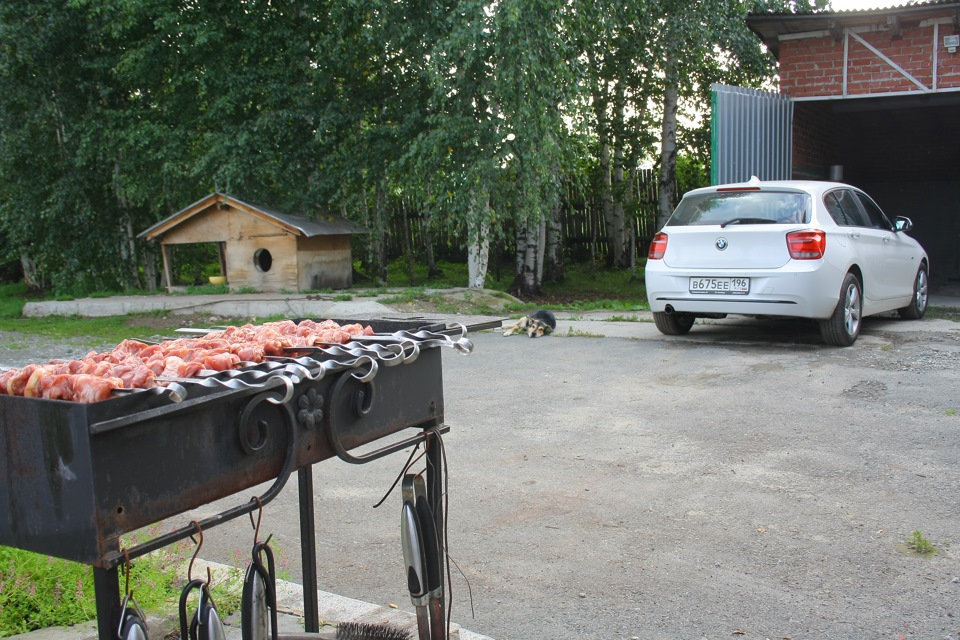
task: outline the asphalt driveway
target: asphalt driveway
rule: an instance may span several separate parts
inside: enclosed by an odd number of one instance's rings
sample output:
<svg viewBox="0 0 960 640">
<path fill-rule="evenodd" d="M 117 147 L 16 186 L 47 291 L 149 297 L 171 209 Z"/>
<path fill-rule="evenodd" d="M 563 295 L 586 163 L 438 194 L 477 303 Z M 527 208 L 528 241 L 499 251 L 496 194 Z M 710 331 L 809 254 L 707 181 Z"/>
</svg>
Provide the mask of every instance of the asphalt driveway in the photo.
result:
<svg viewBox="0 0 960 640">
<path fill-rule="evenodd" d="M 594 317 L 566 316 L 554 336 L 534 340 L 488 332 L 474 334 L 475 352 L 467 358 L 451 352 L 443 355 L 449 474 L 449 551 L 460 570 L 453 577 L 453 618 L 465 627 L 500 640 L 543 638 L 957 638 L 960 633 L 960 558 L 955 547 L 960 526 L 960 326 L 947 321 L 867 319 L 861 339 L 850 349 L 824 347 L 813 324 L 743 320 L 698 324 L 687 338 L 661 337 L 649 322 L 602 322 Z M 359 467 L 333 460 L 315 466 L 320 589 L 367 601 L 412 610 L 405 588 L 398 531 L 400 497 L 394 493 L 381 508 L 372 508 L 394 481 L 406 456 L 395 456 Z M 299 555 L 296 486 L 289 486 L 265 511 L 263 529 L 273 533 L 287 579 L 299 580 Z M 235 564 L 249 551 L 249 523 L 229 523 L 206 538 L 206 559 Z M 919 556 L 905 545 L 915 530 L 937 547 L 935 555 Z"/>
</svg>

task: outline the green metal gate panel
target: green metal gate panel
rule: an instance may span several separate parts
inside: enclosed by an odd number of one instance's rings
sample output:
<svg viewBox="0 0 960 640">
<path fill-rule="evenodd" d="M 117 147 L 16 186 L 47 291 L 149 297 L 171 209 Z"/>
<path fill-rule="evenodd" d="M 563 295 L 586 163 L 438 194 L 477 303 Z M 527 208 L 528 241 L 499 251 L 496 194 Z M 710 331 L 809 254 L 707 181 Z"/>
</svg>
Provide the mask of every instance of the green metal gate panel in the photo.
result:
<svg viewBox="0 0 960 640">
<path fill-rule="evenodd" d="M 763 180 L 791 179 L 792 169 L 792 136 L 793 104 L 790 97 L 776 93 L 719 84 L 713 84 L 712 88 L 712 152 L 711 183 L 716 184 L 747 181 L 754 175 Z"/>
</svg>

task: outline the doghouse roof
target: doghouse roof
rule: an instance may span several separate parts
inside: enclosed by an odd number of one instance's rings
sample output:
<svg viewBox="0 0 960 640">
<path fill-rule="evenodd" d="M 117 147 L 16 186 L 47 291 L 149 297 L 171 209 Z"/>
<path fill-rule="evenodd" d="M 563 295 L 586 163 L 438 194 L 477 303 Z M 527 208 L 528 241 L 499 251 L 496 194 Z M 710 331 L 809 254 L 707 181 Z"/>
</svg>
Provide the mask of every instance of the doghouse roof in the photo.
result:
<svg viewBox="0 0 960 640">
<path fill-rule="evenodd" d="M 342 235 L 365 232 L 365 230 L 338 216 L 326 214 L 316 220 L 302 215 L 284 213 L 258 205 L 247 203 L 228 195 L 217 192 L 211 194 L 154 225 L 142 232 L 137 236 L 151 240 L 159 239 L 171 230 L 194 216 L 202 215 L 214 206 L 228 206 L 259 218 L 297 236 L 310 237 L 328 235 Z"/>
</svg>

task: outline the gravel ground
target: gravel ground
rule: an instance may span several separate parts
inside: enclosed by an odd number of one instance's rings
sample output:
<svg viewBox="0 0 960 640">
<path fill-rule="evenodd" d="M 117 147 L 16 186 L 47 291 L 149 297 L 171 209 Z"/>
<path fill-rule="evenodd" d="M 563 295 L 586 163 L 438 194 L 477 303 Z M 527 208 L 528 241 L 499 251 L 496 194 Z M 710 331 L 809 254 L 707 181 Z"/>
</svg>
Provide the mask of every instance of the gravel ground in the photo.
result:
<svg viewBox="0 0 960 640">
<path fill-rule="evenodd" d="M 747 321 L 700 323 L 684 338 L 661 337 L 648 322 L 614 323 L 564 316 L 554 336 L 536 340 L 485 332 L 474 335 L 475 352 L 468 357 L 443 353 L 447 434 L 450 552 L 462 572 L 453 579 L 454 619 L 468 629 L 502 640 L 541 638 L 653 639 L 692 638 L 960 638 L 960 466 L 960 324 L 935 320 L 913 323 L 869 319 L 859 342 L 847 349 L 823 347 L 812 324 Z M 321 589 L 358 599 L 412 610 L 404 589 L 398 535 L 398 498 L 371 510 L 393 481 L 405 455 L 357 467 L 333 461 L 314 466 Z M 282 557 L 283 571 L 296 580 L 300 570 L 296 486 L 288 486 L 263 514 Z M 237 521 L 216 529 L 204 542 L 205 559 L 232 564 L 249 549 L 249 524 Z M 0 349 L 2 364 L 65 356 L 63 346 L 40 343 Z M 918 529 L 938 550 L 922 557 L 909 549 L 905 541 Z M 225 501 L 183 516 L 189 520 L 233 504 Z"/>
<path fill-rule="evenodd" d="M 907 323 L 888 319 L 870 320 L 859 343 L 848 349 L 822 347 L 816 327 L 801 323 L 718 322 L 699 325 L 685 339 L 664 338 L 648 322 L 612 323 L 568 316 L 561 319 L 555 336 L 536 340 L 480 332 L 473 355 L 443 354 L 450 492 L 450 553 L 463 573 L 453 578 L 453 619 L 466 628 L 502 640 L 541 638 L 651 639 L 696 638 L 960 638 L 960 559 L 955 548 L 960 517 L 960 326 L 946 321 Z M 315 466 L 320 589 L 412 611 L 402 581 L 395 495 L 380 509 L 371 509 L 394 480 L 404 455 L 358 467 L 333 461 Z M 296 487 L 287 487 L 264 516 L 292 577 L 300 574 Z M 230 564 L 250 543 L 247 524 L 208 537 L 210 559 Z M 931 557 L 914 554 L 905 543 L 916 529 L 938 549 Z M 229 505 L 229 501 L 191 514 L 202 517 Z"/>
</svg>

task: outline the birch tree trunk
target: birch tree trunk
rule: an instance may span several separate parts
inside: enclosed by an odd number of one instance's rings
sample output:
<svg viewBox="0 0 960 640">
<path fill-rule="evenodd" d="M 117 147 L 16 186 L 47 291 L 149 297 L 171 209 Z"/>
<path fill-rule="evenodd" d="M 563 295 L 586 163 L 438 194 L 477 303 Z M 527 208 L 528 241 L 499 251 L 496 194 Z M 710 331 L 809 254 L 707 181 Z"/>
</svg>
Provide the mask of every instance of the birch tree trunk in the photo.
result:
<svg viewBox="0 0 960 640">
<path fill-rule="evenodd" d="M 538 292 L 541 288 L 543 279 L 544 267 L 546 239 L 547 221 L 545 216 L 540 218 L 538 225 L 536 252 L 535 260 L 536 264 L 534 287 Z"/>
<path fill-rule="evenodd" d="M 35 291 L 42 289 L 42 284 L 39 279 L 35 261 L 27 253 L 21 253 L 20 259 L 24 277 L 24 283 L 28 290 Z"/>
<path fill-rule="evenodd" d="M 121 256 L 124 261 L 126 267 L 125 276 L 126 281 L 125 284 L 128 288 L 141 289 L 142 287 L 138 265 L 139 258 L 136 243 L 136 235 L 134 231 L 132 219 L 123 199 L 121 199 L 123 222 L 122 230 L 123 236 L 121 243 Z"/>
<path fill-rule="evenodd" d="M 628 264 L 632 281 L 637 279 L 636 265 L 637 243 L 636 195 L 635 190 L 635 175 L 633 171 L 627 171 L 624 194 L 623 198 L 626 209 L 631 212 L 626 218 L 627 230 L 626 237 L 627 235 Z M 633 166 L 632 160 L 630 165 Z"/>
<path fill-rule="evenodd" d="M 606 232 L 605 237 L 607 244 L 607 256 L 606 261 L 608 265 L 612 266 L 616 264 L 615 256 L 619 245 L 619 236 L 615 219 L 612 189 L 611 154 L 610 143 L 606 141 L 601 145 L 600 156 L 601 186 L 601 209 Z"/>
<path fill-rule="evenodd" d="M 664 97 L 664 111 L 661 135 L 661 153 L 657 223 L 657 230 L 662 228 L 673 211 L 676 203 L 676 159 L 677 155 L 676 140 L 676 125 L 678 102 L 678 95 L 675 83 L 671 83 L 668 79 Z"/>
<path fill-rule="evenodd" d="M 489 195 L 484 193 L 478 197 L 479 202 L 474 205 L 479 210 L 471 217 L 477 221 L 474 232 L 470 233 L 468 240 L 468 288 L 484 289 L 488 269 L 489 257 Z"/>
<path fill-rule="evenodd" d="M 134 288 L 138 289 L 142 288 L 140 281 L 138 262 L 139 258 L 136 243 L 136 235 L 133 228 L 133 223 L 128 202 L 119 187 L 120 161 L 115 159 L 113 170 L 113 188 L 120 210 L 121 228 L 120 255 L 123 262 L 123 269 L 124 286 L 129 289 Z"/>
<path fill-rule="evenodd" d="M 628 264 L 629 259 L 628 252 L 631 235 L 629 231 L 624 208 L 624 152 L 622 140 L 618 140 L 614 145 L 610 196 L 612 200 L 612 210 L 611 214 L 613 229 L 608 233 L 611 243 L 610 250 L 613 258 L 612 263 L 616 268 L 622 268 Z M 624 83 L 617 83 L 614 98 L 614 111 L 613 116 L 616 121 L 617 130 L 621 131 L 625 130 L 625 106 Z"/>
<path fill-rule="evenodd" d="M 520 274 L 520 292 L 525 295 L 535 294 L 540 290 L 537 281 L 537 247 L 540 235 L 538 228 L 531 228 L 532 224 L 528 220 L 525 224 L 525 241 L 523 251 L 523 262 Z"/>
<path fill-rule="evenodd" d="M 424 248 L 426 256 L 429 277 L 436 277 L 442 275 L 442 271 L 436 265 L 433 242 L 433 234 L 429 227 L 429 223 L 425 219 L 423 233 L 424 243 Z"/>
<path fill-rule="evenodd" d="M 547 280 L 558 282 L 563 280 L 564 274 L 563 270 L 562 235 L 560 220 L 561 208 L 558 203 L 552 210 L 546 221 L 546 236 L 544 244 L 545 262 L 544 274 Z"/>
<path fill-rule="evenodd" d="M 624 188 L 623 151 L 621 146 L 617 146 L 614 152 L 614 161 L 612 173 L 612 218 L 615 229 L 611 236 L 611 252 L 614 258 L 613 265 L 618 268 L 622 268 L 627 264 L 629 259 L 628 255 L 630 235 L 624 209 L 623 194 Z"/>
<path fill-rule="evenodd" d="M 404 242 L 405 252 L 407 256 L 407 263 L 408 279 L 411 287 L 415 285 L 414 266 L 413 245 L 409 221 L 409 216 L 406 204 L 406 199 L 402 199 L 400 204 L 402 215 L 402 231 L 404 238 Z"/>
<path fill-rule="evenodd" d="M 516 273 L 514 283 L 510 288 L 511 292 L 523 296 L 535 295 L 540 293 L 543 274 L 543 260 L 547 223 L 543 219 L 534 224 L 529 220 L 518 223 L 517 228 L 515 249 Z"/>
<path fill-rule="evenodd" d="M 525 255 L 527 243 L 527 235 L 529 231 L 527 221 L 518 222 L 517 227 L 515 241 L 515 262 L 514 273 L 518 283 L 522 280 L 523 267 L 526 257 Z"/>
<path fill-rule="evenodd" d="M 488 222 L 481 223 L 478 235 L 470 244 L 468 248 L 468 268 L 469 288 L 483 289 L 485 286 L 485 281 L 488 269 L 489 249 Z"/>
</svg>

